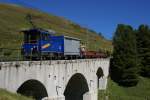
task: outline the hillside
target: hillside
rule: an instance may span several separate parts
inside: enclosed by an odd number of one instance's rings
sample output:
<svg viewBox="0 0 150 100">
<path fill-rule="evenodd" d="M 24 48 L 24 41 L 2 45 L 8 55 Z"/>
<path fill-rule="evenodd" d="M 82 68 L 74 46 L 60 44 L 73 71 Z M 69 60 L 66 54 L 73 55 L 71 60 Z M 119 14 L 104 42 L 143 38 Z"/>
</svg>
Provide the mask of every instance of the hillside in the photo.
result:
<svg viewBox="0 0 150 100">
<path fill-rule="evenodd" d="M 150 100 L 150 79 L 142 77 L 140 77 L 140 81 L 137 86 L 131 87 L 122 87 L 120 86 L 116 83 L 110 79 L 109 79 L 108 83 L 108 87 L 107 92 L 106 90 L 104 94 L 103 91 L 99 91 L 99 95 L 99 100 L 103 100 L 104 99 L 100 99 L 101 98 L 105 98 L 103 97 L 107 95 L 108 96 L 110 100 Z"/>
<path fill-rule="evenodd" d="M 83 43 L 88 43 L 87 45 L 90 50 L 99 50 L 100 48 L 103 50 L 112 50 L 112 46 L 111 42 L 99 36 L 94 32 L 89 30 L 89 29 L 84 28 L 79 25 L 72 22 L 61 17 L 56 16 L 31 9 L 27 8 L 24 8 L 16 5 L 12 5 L 0 4 L 0 48 L 8 48 L 19 49 L 23 39 L 23 35 L 18 32 L 22 29 L 26 29 L 31 28 L 31 26 L 26 19 L 25 20 L 27 14 L 31 14 L 32 15 L 33 21 L 37 27 L 48 29 L 52 29 L 56 31 L 58 35 L 62 34 L 75 37 L 81 39 Z M 89 42 L 86 42 L 87 41 Z"/>
<path fill-rule="evenodd" d="M 0 100 L 33 100 L 33 99 L 22 96 L 19 94 L 17 94 L 11 93 L 5 90 L 1 89 L 0 90 Z"/>
</svg>

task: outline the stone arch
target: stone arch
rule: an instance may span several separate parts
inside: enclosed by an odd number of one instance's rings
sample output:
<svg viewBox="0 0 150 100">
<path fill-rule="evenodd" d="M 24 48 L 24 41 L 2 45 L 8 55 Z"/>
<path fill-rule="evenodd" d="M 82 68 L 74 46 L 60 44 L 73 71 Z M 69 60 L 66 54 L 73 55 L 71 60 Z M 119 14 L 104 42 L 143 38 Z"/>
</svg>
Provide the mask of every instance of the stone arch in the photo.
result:
<svg viewBox="0 0 150 100">
<path fill-rule="evenodd" d="M 83 96 L 87 91 L 88 93 L 89 89 L 88 84 L 86 79 L 82 74 L 78 73 L 77 73 L 73 75 L 70 79 L 68 83 L 64 92 L 65 98 L 65 100 L 83 100 Z"/>
<path fill-rule="evenodd" d="M 19 93 L 23 95 L 32 97 L 37 100 L 40 100 L 45 97 L 48 97 L 48 95 L 47 91 L 45 87 L 40 81 L 31 79 L 31 80 L 26 81 L 18 88 L 17 93 Z"/>
<path fill-rule="evenodd" d="M 97 77 L 97 86 L 99 90 L 100 88 L 100 77 L 101 79 L 104 75 L 103 70 L 101 67 L 99 67 L 96 73 Z"/>
</svg>

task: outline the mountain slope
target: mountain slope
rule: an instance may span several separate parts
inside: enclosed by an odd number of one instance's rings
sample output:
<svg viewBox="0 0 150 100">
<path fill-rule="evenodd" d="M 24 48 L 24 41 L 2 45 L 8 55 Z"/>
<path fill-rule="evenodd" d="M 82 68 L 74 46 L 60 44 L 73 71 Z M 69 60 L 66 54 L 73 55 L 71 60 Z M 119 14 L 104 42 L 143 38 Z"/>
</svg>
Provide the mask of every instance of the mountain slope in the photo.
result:
<svg viewBox="0 0 150 100">
<path fill-rule="evenodd" d="M 15 48 L 19 49 L 22 42 L 23 38 L 22 34 L 19 33 L 20 30 L 25 28 L 30 28 L 32 27 L 28 21 L 26 20 L 26 16 L 27 14 L 31 14 L 33 19 L 33 21 L 37 27 L 48 29 L 52 29 L 56 31 L 58 35 L 62 34 L 75 37 L 81 39 L 83 43 L 87 43 L 88 48 L 91 50 L 100 50 L 98 49 L 107 50 L 112 50 L 112 46 L 111 42 L 101 37 L 94 32 L 89 30 L 89 29 L 84 28 L 79 25 L 72 22 L 61 17 L 56 16 L 31 9 L 27 8 L 25 8 L 15 5 L 0 4 L 0 48 Z"/>
</svg>

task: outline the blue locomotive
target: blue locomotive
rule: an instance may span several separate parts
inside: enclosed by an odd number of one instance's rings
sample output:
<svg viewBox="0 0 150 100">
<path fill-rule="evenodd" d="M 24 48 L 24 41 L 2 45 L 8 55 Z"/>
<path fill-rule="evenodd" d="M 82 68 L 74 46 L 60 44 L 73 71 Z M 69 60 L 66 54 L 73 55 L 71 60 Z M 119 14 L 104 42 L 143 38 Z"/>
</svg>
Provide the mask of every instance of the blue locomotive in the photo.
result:
<svg viewBox="0 0 150 100">
<path fill-rule="evenodd" d="M 24 35 L 24 41 L 22 45 L 22 53 L 25 58 L 45 58 L 43 59 L 48 58 L 62 58 L 79 57 L 80 55 L 80 40 L 76 38 L 65 36 L 54 36 L 53 33 L 55 32 L 51 31 L 43 30 L 44 29 L 31 28 L 33 29 L 24 30 L 22 31 Z"/>
</svg>

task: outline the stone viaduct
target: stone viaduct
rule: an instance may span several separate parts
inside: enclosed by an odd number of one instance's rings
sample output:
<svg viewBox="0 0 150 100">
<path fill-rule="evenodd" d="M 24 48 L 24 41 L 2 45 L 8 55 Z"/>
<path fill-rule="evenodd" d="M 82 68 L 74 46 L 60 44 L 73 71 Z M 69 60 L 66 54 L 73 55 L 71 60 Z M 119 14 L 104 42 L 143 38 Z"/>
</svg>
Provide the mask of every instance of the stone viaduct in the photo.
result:
<svg viewBox="0 0 150 100">
<path fill-rule="evenodd" d="M 109 67 L 110 59 L 108 58 L 104 58 L 106 59 L 100 58 L 102 59 L 88 59 L 66 60 L 62 60 L 40 61 L 20 61 L 4 62 L 0 62 L 0 88 L 2 88 L 15 93 L 16 92 L 27 96 L 31 96 L 37 100 L 42 100 L 40 99 L 47 100 L 98 100 L 97 98 L 98 92 L 98 88 L 101 89 L 106 89 L 107 82 L 107 78 L 109 73 Z"/>
</svg>

